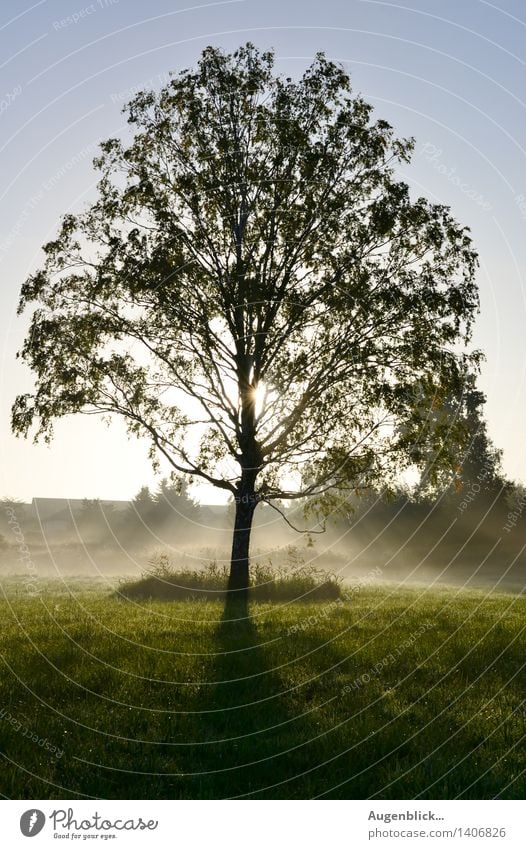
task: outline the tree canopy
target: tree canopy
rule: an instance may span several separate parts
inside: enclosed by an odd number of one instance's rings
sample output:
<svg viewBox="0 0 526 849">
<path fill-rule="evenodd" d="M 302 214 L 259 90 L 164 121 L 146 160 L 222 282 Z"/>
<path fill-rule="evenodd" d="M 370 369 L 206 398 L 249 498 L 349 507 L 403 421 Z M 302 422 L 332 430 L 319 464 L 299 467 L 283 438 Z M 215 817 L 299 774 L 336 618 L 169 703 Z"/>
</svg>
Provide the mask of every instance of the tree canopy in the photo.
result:
<svg viewBox="0 0 526 849">
<path fill-rule="evenodd" d="M 257 502 L 310 497 L 318 499 L 396 477 L 408 465 L 426 466 L 432 453 L 437 467 L 451 466 L 459 436 L 449 415 L 440 416 L 441 399 L 460 389 L 471 363 L 466 348 L 479 302 L 474 278 L 477 262 L 468 229 L 456 223 L 447 206 L 413 196 L 398 172 L 410 162 L 413 140 L 398 139 L 387 121 L 374 119 L 371 106 L 354 92 L 346 70 L 319 54 L 298 80 L 281 76 L 274 71 L 274 55 L 247 44 L 230 55 L 209 46 L 195 68 L 177 73 L 160 92 L 140 92 L 126 107 L 132 134 L 128 140 L 110 138 L 94 163 L 100 172 L 97 199 L 82 215 L 65 215 L 57 238 L 44 246 L 46 264 L 23 285 L 20 308 L 37 305 L 21 355 L 37 375 L 34 391 L 15 399 L 13 428 L 24 435 L 36 423 L 38 436 L 50 437 L 55 418 L 77 412 L 123 416 L 132 432 L 149 439 L 154 460 L 163 456 L 177 473 L 203 480 L 233 494 L 237 505 L 233 558 L 247 578 L 248 531 Z"/>
</svg>

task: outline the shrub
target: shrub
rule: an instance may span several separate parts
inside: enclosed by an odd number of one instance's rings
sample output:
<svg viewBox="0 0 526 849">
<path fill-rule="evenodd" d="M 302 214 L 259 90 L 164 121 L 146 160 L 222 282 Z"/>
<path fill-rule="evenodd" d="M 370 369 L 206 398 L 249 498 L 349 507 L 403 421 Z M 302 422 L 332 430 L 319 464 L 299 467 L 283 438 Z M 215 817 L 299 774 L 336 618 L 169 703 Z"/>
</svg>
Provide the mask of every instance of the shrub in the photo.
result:
<svg viewBox="0 0 526 849">
<path fill-rule="evenodd" d="M 201 569 L 175 569 L 168 554 L 160 553 L 151 558 L 149 566 L 140 579 L 121 583 L 117 591 L 120 596 L 130 600 L 224 600 L 227 588 L 229 571 L 226 565 L 218 565 L 216 561 L 211 561 Z M 342 594 L 342 580 L 336 576 L 311 566 L 297 565 L 292 569 L 285 567 L 276 568 L 270 562 L 255 564 L 251 570 L 250 598 L 255 601 L 265 602 L 300 601 L 306 602 L 340 598 Z"/>
</svg>

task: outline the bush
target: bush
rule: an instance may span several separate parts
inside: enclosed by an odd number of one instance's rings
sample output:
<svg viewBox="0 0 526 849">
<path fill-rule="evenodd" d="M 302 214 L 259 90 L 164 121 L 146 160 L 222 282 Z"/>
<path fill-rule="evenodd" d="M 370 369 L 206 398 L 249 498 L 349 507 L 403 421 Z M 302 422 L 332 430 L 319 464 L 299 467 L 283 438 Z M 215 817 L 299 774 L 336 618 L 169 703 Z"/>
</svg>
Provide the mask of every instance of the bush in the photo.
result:
<svg viewBox="0 0 526 849">
<path fill-rule="evenodd" d="M 175 569 L 168 555 L 161 553 L 150 560 L 149 569 L 145 571 L 140 579 L 121 583 L 117 591 L 120 596 L 130 600 L 162 600 L 167 601 L 194 600 L 224 600 L 228 582 L 229 568 L 212 561 L 199 570 Z M 251 567 L 250 599 L 262 602 L 333 600 L 342 597 L 341 578 L 311 566 L 299 565 L 292 570 L 286 567 L 274 568 L 270 562 L 266 564 L 257 564 Z"/>
</svg>

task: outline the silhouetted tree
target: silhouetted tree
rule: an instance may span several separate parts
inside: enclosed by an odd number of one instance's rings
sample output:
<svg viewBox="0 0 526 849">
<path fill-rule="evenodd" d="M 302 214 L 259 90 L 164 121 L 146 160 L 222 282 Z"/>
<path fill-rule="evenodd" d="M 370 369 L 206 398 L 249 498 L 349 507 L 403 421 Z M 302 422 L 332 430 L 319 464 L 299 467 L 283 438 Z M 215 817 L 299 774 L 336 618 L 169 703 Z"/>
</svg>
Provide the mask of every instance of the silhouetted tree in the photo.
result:
<svg viewBox="0 0 526 849">
<path fill-rule="evenodd" d="M 464 384 L 449 391 L 445 397 L 436 398 L 429 412 L 430 418 L 442 417 L 446 428 L 455 429 L 462 432 L 462 439 L 457 445 L 454 440 L 448 440 L 444 446 L 437 446 L 438 458 L 444 450 L 453 452 L 447 464 L 437 463 L 437 453 L 432 453 L 422 471 L 415 495 L 418 500 L 433 501 L 438 492 L 451 507 L 464 497 L 465 492 L 490 494 L 505 489 L 508 484 L 502 472 L 501 463 L 502 452 L 496 448 L 489 436 L 484 415 L 485 395 L 477 388 L 476 373 L 466 373 Z"/>
<path fill-rule="evenodd" d="M 155 499 L 148 486 L 143 486 L 132 500 L 129 507 L 126 512 L 125 520 L 125 524 L 141 535 L 150 529 L 155 512 Z"/>
<path fill-rule="evenodd" d="M 179 524 L 182 520 L 190 518 L 194 521 L 199 521 L 199 506 L 190 496 L 188 490 L 188 482 L 183 479 L 170 480 L 164 477 L 154 497 L 155 505 L 153 512 L 153 521 L 157 527 L 171 523 Z"/>
<path fill-rule="evenodd" d="M 467 431 L 467 447 L 459 472 L 461 483 L 461 491 L 475 485 L 479 488 L 481 492 L 490 493 L 501 490 L 506 484 L 501 465 L 502 451 L 496 448 L 488 434 L 486 421 L 484 417 L 484 406 L 486 402 L 486 396 L 477 388 L 475 377 L 471 374 L 467 381 L 463 395 L 464 407 L 464 418 Z"/>
<path fill-rule="evenodd" d="M 21 355 L 37 375 L 35 391 L 16 398 L 13 414 L 14 430 L 25 435 L 36 421 L 39 435 L 50 436 L 53 419 L 74 412 L 123 415 L 133 433 L 150 438 L 153 457 L 163 456 L 177 473 L 204 480 L 230 493 L 236 502 L 230 586 L 241 594 L 247 586 L 250 531 L 256 504 L 309 497 L 327 501 L 331 492 L 394 478 L 407 463 L 421 464 L 447 436 L 442 422 L 429 423 L 427 413 L 435 397 L 462 385 L 466 364 L 460 345 L 468 340 L 478 301 L 474 277 L 476 258 L 467 229 L 455 223 L 447 207 L 412 198 L 407 185 L 396 177 L 395 167 L 410 160 L 413 141 L 396 139 L 388 122 L 372 119 L 370 106 L 353 93 L 346 71 L 320 54 L 298 80 L 274 75 L 272 53 L 259 53 L 250 43 L 229 55 L 207 47 L 196 69 L 183 71 L 158 93 L 141 92 L 126 107 L 135 135 L 131 141 L 107 140 L 96 163 L 101 172 L 98 199 L 84 215 L 66 215 L 57 238 L 45 246 L 46 265 L 24 283 L 19 309 L 38 304 Z M 193 428 L 199 439 L 187 438 Z"/>
</svg>

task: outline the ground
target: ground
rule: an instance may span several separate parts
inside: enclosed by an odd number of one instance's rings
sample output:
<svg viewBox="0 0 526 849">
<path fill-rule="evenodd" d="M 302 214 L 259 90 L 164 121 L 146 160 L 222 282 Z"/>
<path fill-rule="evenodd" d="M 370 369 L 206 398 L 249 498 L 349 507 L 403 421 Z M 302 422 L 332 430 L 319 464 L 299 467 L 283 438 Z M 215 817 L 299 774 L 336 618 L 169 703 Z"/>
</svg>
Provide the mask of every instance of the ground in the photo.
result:
<svg viewBox="0 0 526 849">
<path fill-rule="evenodd" d="M 4 663 L 0 689 L 0 750 L 4 760 L 0 776 L 0 793 L 6 798 L 336 798 L 359 799 L 524 798 L 526 787 L 525 629 L 526 597 L 451 589 L 364 587 L 343 602 L 252 604 L 244 622 L 228 621 L 239 614 L 216 602 L 133 602 L 118 600 L 111 589 L 93 591 L 69 581 L 67 589 L 49 586 L 44 592 L 5 584 L 0 605 L 1 641 Z"/>
</svg>

